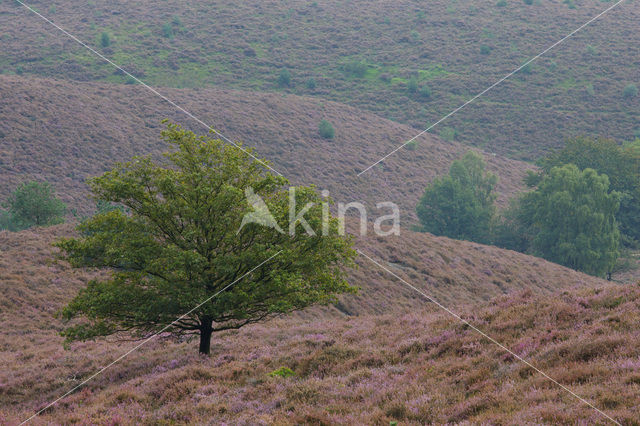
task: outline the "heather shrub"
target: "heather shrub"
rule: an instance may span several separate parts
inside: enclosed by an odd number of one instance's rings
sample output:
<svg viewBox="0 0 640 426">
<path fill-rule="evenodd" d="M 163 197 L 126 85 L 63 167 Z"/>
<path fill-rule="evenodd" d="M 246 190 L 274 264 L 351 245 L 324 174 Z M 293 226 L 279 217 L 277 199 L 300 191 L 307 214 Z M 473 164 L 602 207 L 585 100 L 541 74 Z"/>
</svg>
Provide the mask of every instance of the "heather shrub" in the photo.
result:
<svg viewBox="0 0 640 426">
<path fill-rule="evenodd" d="M 507 1 L 505 0 L 498 0 L 498 2 L 496 4 L 497 7 L 503 7 L 507 6 Z"/>
<path fill-rule="evenodd" d="M 169 23 L 164 23 L 162 27 L 162 33 L 163 37 L 168 38 L 173 38 L 174 34 L 173 28 L 171 24 Z"/>
<path fill-rule="evenodd" d="M 333 139 L 335 134 L 335 131 L 332 125 L 329 121 L 323 119 L 320 123 L 319 126 L 319 132 L 320 136 L 326 139 Z"/>
<path fill-rule="evenodd" d="M 409 79 L 407 83 L 407 88 L 408 92 L 412 94 L 417 92 L 418 88 L 418 83 L 416 78 L 414 77 L 413 77 Z"/>
<path fill-rule="evenodd" d="M 490 54 L 491 50 L 490 46 L 486 45 L 482 45 L 480 48 L 480 53 L 484 55 L 486 55 Z"/>
<path fill-rule="evenodd" d="M 432 96 L 432 92 L 430 87 L 425 85 L 426 86 L 422 86 L 419 90 L 419 95 L 423 98 L 427 99 L 431 97 Z"/>
</svg>

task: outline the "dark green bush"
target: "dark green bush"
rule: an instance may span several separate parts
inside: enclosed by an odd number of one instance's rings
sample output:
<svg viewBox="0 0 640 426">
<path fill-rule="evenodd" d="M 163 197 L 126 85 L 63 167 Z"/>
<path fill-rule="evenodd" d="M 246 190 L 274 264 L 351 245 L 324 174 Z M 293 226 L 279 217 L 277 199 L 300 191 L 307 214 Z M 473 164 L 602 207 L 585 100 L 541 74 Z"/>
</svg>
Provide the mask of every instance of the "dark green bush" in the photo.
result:
<svg viewBox="0 0 640 426">
<path fill-rule="evenodd" d="M 109 34 L 106 32 L 102 32 L 100 38 L 100 43 L 103 48 L 109 47 L 111 44 L 111 40 Z"/>
<path fill-rule="evenodd" d="M 32 181 L 20 185 L 10 196 L 8 200 L 5 204 L 7 211 L 2 212 L 0 222 L 5 229 L 14 230 L 26 229 L 35 226 L 48 226 L 64 222 L 64 216 L 66 209 L 66 205 L 60 200 L 56 198 L 54 190 L 50 184 L 46 182 L 38 182 Z"/>
<path fill-rule="evenodd" d="M 308 89 L 313 90 L 317 87 L 316 80 L 312 77 L 306 81 L 306 84 L 305 84 Z"/>
<path fill-rule="evenodd" d="M 319 127 L 319 132 L 320 136 L 326 139 L 333 139 L 335 132 L 335 131 L 331 123 L 324 119 L 320 122 Z"/>
<path fill-rule="evenodd" d="M 343 66 L 343 70 L 346 74 L 350 76 L 359 78 L 363 78 L 366 74 L 368 67 L 366 63 L 361 61 L 351 61 Z"/>
<path fill-rule="evenodd" d="M 289 70 L 285 68 L 280 71 L 280 72 L 277 80 L 280 87 L 287 87 L 291 85 L 291 74 Z"/>
<path fill-rule="evenodd" d="M 623 92 L 623 96 L 628 99 L 633 98 L 638 95 L 638 87 L 634 84 L 629 84 L 624 88 Z"/>
</svg>

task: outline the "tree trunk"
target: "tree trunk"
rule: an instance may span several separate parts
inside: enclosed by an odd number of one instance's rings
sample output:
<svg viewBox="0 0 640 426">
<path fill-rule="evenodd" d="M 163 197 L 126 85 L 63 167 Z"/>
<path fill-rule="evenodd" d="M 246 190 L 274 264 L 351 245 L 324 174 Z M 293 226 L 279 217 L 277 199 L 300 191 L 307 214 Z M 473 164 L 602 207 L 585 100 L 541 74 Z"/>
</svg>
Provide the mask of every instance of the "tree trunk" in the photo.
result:
<svg viewBox="0 0 640 426">
<path fill-rule="evenodd" d="M 208 355 L 210 352 L 211 337 L 213 332 L 212 326 L 212 322 L 209 320 L 203 320 L 202 325 L 200 331 L 200 337 L 199 352 L 202 354 Z"/>
</svg>

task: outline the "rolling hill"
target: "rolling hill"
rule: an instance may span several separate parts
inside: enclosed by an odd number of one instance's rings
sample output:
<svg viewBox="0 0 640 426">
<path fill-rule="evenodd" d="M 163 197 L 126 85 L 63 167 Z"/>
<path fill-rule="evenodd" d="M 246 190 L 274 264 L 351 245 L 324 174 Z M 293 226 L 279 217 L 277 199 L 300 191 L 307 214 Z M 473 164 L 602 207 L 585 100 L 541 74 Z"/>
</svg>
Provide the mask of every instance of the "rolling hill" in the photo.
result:
<svg viewBox="0 0 640 426">
<path fill-rule="evenodd" d="M 452 162 L 468 148 L 459 143 L 445 141 L 429 134 L 412 150 L 403 150 L 361 177 L 356 174 L 400 141 L 412 135 L 411 128 L 345 105 L 299 96 L 212 89 L 161 89 L 162 93 L 232 139 L 256 148 L 259 156 L 268 159 L 274 167 L 296 184 L 315 184 L 321 189 L 328 189 L 336 202 L 362 201 L 368 203 L 372 216 L 376 211 L 375 202 L 392 201 L 399 204 L 403 220 L 413 222 L 415 206 L 427 183 L 437 175 L 445 173 Z M 142 87 L 101 83 L 77 83 L 53 80 L 0 75 L 0 171 L 0 199 L 4 199 L 18 183 L 30 179 L 47 180 L 53 184 L 62 198 L 81 213 L 88 213 L 94 207 L 87 200 L 86 178 L 103 173 L 117 161 L 125 161 L 136 155 L 158 154 L 168 149 L 160 141 L 161 119 L 168 118 L 202 134 L 206 129 Z M 523 176 L 532 166 L 523 162 L 486 154 L 489 169 L 500 176 L 498 188 L 501 204 L 521 189 Z M 337 130 L 334 139 L 328 140 L 319 136 L 318 125 L 323 118 L 329 120 Z"/>
<path fill-rule="evenodd" d="M 610 0 L 550 0 L 490 2 L 435 0 L 426 4 L 410 0 L 392 2 L 323 0 L 315 3 L 301 0 L 257 2 L 157 0 L 92 2 L 80 6 L 68 0 L 29 1 L 39 12 L 154 86 L 189 87 L 218 87 L 299 94 L 346 103 L 422 130 L 613 4 Z M 637 116 L 640 111 L 640 96 L 625 96 L 625 87 L 640 84 L 640 38 L 637 28 L 640 12 L 632 1 L 626 1 L 433 130 L 445 137 L 480 146 L 489 151 L 530 160 L 561 144 L 567 136 L 591 132 L 626 141 L 640 134 Z M 13 0 L 0 3 L 0 25 L 3 29 L 0 53 L 0 73 L 26 75 L 84 81 L 133 82 Z"/>
<path fill-rule="evenodd" d="M 346 316 L 337 309 L 319 308 L 215 336 L 211 357 L 197 357 L 194 342 L 161 339 L 152 341 L 37 418 L 35 424 L 86 422 L 102 424 L 201 423 L 214 419 L 235 424 L 258 423 L 386 423 L 397 420 L 405 424 L 457 422 L 488 423 L 603 423 L 602 416 L 427 302 L 404 291 L 401 283 L 364 260 L 352 276 L 362 287 L 360 296 L 341 302 L 355 314 Z M 449 307 L 622 423 L 631 425 L 639 415 L 637 401 L 640 396 L 640 351 L 636 343 L 640 287 L 614 285 L 517 253 L 421 234 L 407 234 L 402 243 L 403 253 L 395 242 L 358 241 L 359 246 L 408 281 L 448 302 Z M 73 344 L 69 351 L 62 348 L 61 323 L 53 314 L 96 272 L 72 270 L 64 262 L 54 261 L 51 241 L 72 231 L 69 225 L 14 233 L 0 232 L 1 331 L 0 423 L 17 424 L 136 344 L 126 341 L 102 340 Z M 292 369 L 293 377 L 268 376 L 282 366 Z M 505 288 L 516 293 L 492 298 Z"/>
</svg>

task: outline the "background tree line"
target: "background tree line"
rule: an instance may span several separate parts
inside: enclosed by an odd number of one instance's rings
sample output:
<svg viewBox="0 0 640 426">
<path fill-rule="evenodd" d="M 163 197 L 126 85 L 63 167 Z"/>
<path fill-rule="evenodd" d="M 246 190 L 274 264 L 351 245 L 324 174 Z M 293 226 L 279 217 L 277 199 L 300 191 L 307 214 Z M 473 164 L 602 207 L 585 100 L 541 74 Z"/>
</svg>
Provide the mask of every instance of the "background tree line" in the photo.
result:
<svg viewBox="0 0 640 426">
<path fill-rule="evenodd" d="M 610 139 L 585 137 L 577 137 L 567 141 L 566 146 L 539 161 L 540 171 L 529 173 L 525 181 L 530 190 L 511 201 L 510 206 L 501 212 L 496 211 L 494 189 L 498 177 L 486 171 L 482 157 L 471 151 L 452 163 L 448 175 L 435 179 L 426 189 L 416 208 L 421 230 L 438 235 L 484 243 L 535 255 L 596 276 L 611 272 L 619 255 L 620 246 L 637 247 L 640 240 L 640 141 L 621 145 Z"/>
</svg>

